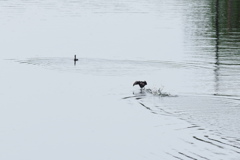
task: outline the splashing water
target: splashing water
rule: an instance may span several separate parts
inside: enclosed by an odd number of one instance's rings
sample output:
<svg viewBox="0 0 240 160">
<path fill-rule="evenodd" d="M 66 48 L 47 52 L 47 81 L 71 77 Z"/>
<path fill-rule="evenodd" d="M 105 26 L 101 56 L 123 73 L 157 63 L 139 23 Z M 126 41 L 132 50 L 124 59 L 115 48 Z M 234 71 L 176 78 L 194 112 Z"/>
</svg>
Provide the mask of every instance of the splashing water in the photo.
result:
<svg viewBox="0 0 240 160">
<path fill-rule="evenodd" d="M 156 96 L 165 97 L 176 97 L 176 95 L 171 95 L 170 93 L 164 92 L 163 91 L 163 87 L 161 88 L 157 88 L 159 89 L 155 88 L 149 89 L 151 88 L 146 89 L 146 92 Z"/>
</svg>

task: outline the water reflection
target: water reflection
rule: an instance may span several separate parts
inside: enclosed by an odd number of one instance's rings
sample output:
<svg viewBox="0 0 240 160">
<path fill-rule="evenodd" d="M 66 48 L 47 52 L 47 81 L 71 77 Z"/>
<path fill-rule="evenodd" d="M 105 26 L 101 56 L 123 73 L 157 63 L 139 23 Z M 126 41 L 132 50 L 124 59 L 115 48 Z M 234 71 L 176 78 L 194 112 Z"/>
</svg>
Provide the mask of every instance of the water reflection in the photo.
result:
<svg viewBox="0 0 240 160">
<path fill-rule="evenodd" d="M 235 71 L 240 69 L 239 66 L 240 62 L 239 55 L 240 51 L 239 47 L 240 41 L 240 27 L 239 18 L 240 14 L 239 9 L 240 5 L 239 1 L 234 1 L 230 0 L 222 1 L 216 0 L 215 9 L 216 14 L 215 17 L 216 42 L 216 65 L 215 74 L 216 86 L 215 91 L 216 89 L 216 95 L 220 94 L 224 94 L 225 91 L 229 92 L 233 92 L 234 95 L 234 89 L 239 89 L 238 86 L 235 86 L 237 81 L 239 80 L 239 74 Z M 231 76 L 233 79 L 229 81 L 228 76 Z M 224 85 L 224 90 L 222 89 Z M 227 87 L 226 85 L 227 82 Z"/>
<path fill-rule="evenodd" d="M 240 96 L 238 90 L 240 89 L 238 85 L 236 85 L 239 80 L 240 74 L 236 71 L 239 70 L 240 50 L 240 29 L 239 20 L 240 14 L 239 9 L 240 3 L 237 1 L 225 0 L 223 1 L 216 0 L 212 1 L 202 1 L 203 5 L 198 7 L 198 11 L 192 10 L 189 11 L 185 14 L 186 20 L 185 26 L 189 30 L 185 32 L 186 39 L 185 44 L 186 52 L 192 57 L 194 61 L 200 62 L 204 65 L 213 65 L 214 83 L 215 81 L 213 94 L 218 95 L 222 95 L 226 94 L 231 95 L 236 95 Z M 195 7 L 200 4 L 198 2 L 192 4 Z"/>
<path fill-rule="evenodd" d="M 219 90 L 219 72 L 218 74 L 219 70 L 219 0 L 216 0 L 216 21 L 215 25 L 216 29 L 216 64 L 215 62 L 216 68 L 214 69 L 215 75 L 215 83 L 216 81 L 215 88 L 215 94 L 216 96 Z"/>
</svg>

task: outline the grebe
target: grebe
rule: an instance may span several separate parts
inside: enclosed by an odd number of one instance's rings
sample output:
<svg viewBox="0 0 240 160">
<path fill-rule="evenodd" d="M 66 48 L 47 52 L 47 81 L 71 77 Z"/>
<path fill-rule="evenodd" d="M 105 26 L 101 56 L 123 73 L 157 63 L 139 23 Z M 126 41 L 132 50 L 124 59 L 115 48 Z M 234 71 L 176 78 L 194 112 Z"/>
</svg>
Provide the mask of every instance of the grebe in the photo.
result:
<svg viewBox="0 0 240 160">
<path fill-rule="evenodd" d="M 147 82 L 145 81 L 135 81 L 133 85 L 134 86 L 135 85 L 139 85 L 141 89 L 144 88 L 145 85 L 147 85 Z"/>
<path fill-rule="evenodd" d="M 78 58 L 77 60 L 76 55 L 74 55 L 74 65 L 76 65 L 76 61 L 78 61 Z"/>
<path fill-rule="evenodd" d="M 76 59 L 76 54 L 74 57 L 74 61 L 78 61 L 77 57 Z"/>
</svg>

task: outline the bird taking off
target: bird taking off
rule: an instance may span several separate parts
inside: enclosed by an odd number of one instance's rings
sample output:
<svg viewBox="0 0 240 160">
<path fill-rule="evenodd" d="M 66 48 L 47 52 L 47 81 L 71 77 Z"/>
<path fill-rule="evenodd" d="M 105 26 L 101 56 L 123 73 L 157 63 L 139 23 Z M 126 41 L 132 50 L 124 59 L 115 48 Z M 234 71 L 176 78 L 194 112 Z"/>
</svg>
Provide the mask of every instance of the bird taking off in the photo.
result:
<svg viewBox="0 0 240 160">
<path fill-rule="evenodd" d="M 147 86 L 147 82 L 145 81 L 135 81 L 133 85 L 134 86 L 135 85 L 139 85 L 141 89 L 145 87 L 146 84 Z"/>
</svg>

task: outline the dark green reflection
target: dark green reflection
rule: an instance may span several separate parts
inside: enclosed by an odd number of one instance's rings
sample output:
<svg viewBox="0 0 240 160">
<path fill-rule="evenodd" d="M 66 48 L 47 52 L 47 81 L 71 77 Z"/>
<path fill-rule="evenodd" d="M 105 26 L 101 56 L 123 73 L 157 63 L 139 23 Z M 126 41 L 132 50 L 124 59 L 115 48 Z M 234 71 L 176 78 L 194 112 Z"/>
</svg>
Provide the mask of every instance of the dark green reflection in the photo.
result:
<svg viewBox="0 0 240 160">
<path fill-rule="evenodd" d="M 214 69 L 215 75 L 215 94 L 222 94 L 219 91 L 221 86 L 219 85 L 224 85 L 225 84 L 218 82 L 221 80 L 225 83 L 227 82 L 228 78 L 224 78 L 227 76 L 231 77 L 232 75 L 232 80 L 233 80 L 237 81 L 238 80 L 240 75 L 235 71 L 239 69 L 240 59 L 240 52 L 239 48 L 240 42 L 240 1 L 232 0 L 216 0 L 214 5 L 215 5 L 214 9 L 215 15 L 215 26 L 214 26 L 216 34 L 215 33 L 216 43 L 216 51 L 215 49 L 216 54 L 215 71 Z M 229 87 L 230 88 L 234 89 L 234 85 Z M 233 84 L 236 83 L 236 82 L 233 82 Z"/>
<path fill-rule="evenodd" d="M 212 76 L 205 75 L 205 81 L 209 84 L 213 84 L 214 91 L 212 90 L 214 94 L 229 95 L 235 95 L 240 96 L 240 85 L 238 85 L 240 78 L 240 9 L 240 0 L 204 0 L 202 1 L 197 1 L 191 2 L 191 6 L 185 6 L 184 18 L 185 38 L 185 45 L 186 53 L 190 56 L 190 61 L 194 61 L 210 68 L 214 68 L 213 69 L 214 82 Z"/>
</svg>

